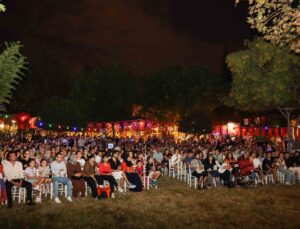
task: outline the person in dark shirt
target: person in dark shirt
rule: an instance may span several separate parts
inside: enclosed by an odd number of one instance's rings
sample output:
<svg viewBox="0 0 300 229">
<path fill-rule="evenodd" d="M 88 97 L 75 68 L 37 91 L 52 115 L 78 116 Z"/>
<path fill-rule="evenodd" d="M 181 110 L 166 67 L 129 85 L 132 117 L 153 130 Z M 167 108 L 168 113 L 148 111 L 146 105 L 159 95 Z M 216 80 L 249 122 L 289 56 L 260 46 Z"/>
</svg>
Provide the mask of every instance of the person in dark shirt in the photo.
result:
<svg viewBox="0 0 300 229">
<path fill-rule="evenodd" d="M 146 175 L 151 179 L 150 183 L 151 181 L 151 186 L 157 186 L 157 181 L 161 174 L 160 171 L 157 171 L 154 161 L 154 159 L 150 156 L 149 155 L 147 159 L 146 170 Z"/>
<path fill-rule="evenodd" d="M 263 170 L 264 174 L 271 173 L 273 173 L 273 167 L 274 161 L 272 157 L 272 153 L 270 152 L 268 152 L 266 153 L 266 157 L 263 161 Z"/>
<path fill-rule="evenodd" d="M 23 154 L 23 156 L 20 160 L 20 162 L 21 162 L 23 166 L 23 170 L 25 170 L 28 165 L 28 163 L 30 159 L 30 153 L 27 149 Z"/>
</svg>

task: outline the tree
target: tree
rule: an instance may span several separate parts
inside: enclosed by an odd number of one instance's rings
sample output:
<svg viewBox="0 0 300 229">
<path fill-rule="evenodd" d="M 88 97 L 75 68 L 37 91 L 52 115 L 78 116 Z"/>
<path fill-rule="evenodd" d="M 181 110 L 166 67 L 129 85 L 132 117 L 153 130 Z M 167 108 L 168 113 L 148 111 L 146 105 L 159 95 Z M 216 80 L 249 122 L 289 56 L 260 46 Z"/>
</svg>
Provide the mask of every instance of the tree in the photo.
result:
<svg viewBox="0 0 300 229">
<path fill-rule="evenodd" d="M 273 109 L 277 107 L 288 106 L 293 106 L 295 103 L 295 95 L 293 90 L 289 90 L 294 86 L 291 84 L 294 78 L 293 68 L 300 65 L 300 59 L 299 57 L 288 52 L 288 48 L 280 48 L 276 47 L 271 44 L 266 42 L 261 39 L 255 39 L 253 42 L 247 41 L 245 42 L 246 50 L 242 50 L 228 55 L 227 59 L 227 63 L 233 75 L 233 79 L 231 91 L 229 96 L 230 100 L 228 102 L 243 110 L 250 110 L 261 111 Z"/>
<path fill-rule="evenodd" d="M 6 9 L 5 5 L 0 3 L 0 12 L 5 12 L 6 10 Z"/>
<path fill-rule="evenodd" d="M 264 39 L 272 42 L 272 43 L 281 47 L 286 46 L 297 53 L 300 53 L 300 0 L 248 0 L 249 4 L 249 13 L 248 22 L 251 26 L 253 28 L 263 35 Z M 236 3 L 240 2 L 242 0 L 236 0 Z"/>
<path fill-rule="evenodd" d="M 145 80 L 145 84 L 143 94 L 144 99 L 141 104 L 143 107 L 143 112 L 150 115 L 150 117 L 161 120 L 170 120 L 171 117 L 176 120 L 182 118 L 188 114 L 194 112 L 208 112 L 220 104 L 221 104 L 220 99 L 221 96 L 227 88 L 226 84 L 222 84 L 221 78 L 205 68 L 201 66 L 193 66 L 189 68 L 184 68 L 180 66 L 170 66 L 157 72 L 148 75 Z"/>
<path fill-rule="evenodd" d="M 194 112 L 187 114 L 179 120 L 179 130 L 186 133 L 201 134 L 207 133 L 211 133 L 212 129 L 212 120 L 210 115 L 204 113 L 198 112 Z"/>
<path fill-rule="evenodd" d="M 22 72 L 25 68 L 25 62 L 26 64 L 25 58 L 20 52 L 21 47 L 22 47 L 19 42 L 14 43 L 14 42 L 10 43 L 6 43 L 4 51 L 0 54 L 0 110 L 4 111 L 5 109 L 5 104 L 8 104 L 12 95 L 11 93 L 15 88 L 15 86 L 21 78 L 23 74 Z"/>
<path fill-rule="evenodd" d="M 238 109 L 252 111 L 265 111 L 277 109 L 284 115 L 288 122 L 288 127 L 290 127 L 289 120 L 291 111 L 290 107 L 295 107 L 299 105 L 293 83 L 299 76 L 295 70 L 295 68 L 299 68 L 300 62 L 300 57 L 290 53 L 287 47 L 283 48 L 277 47 L 259 38 L 251 42 L 246 40 L 245 44 L 248 49 L 229 54 L 227 58 L 227 63 L 233 75 L 232 87 L 226 104 L 234 106 Z"/>
<path fill-rule="evenodd" d="M 12 95 L 11 92 L 15 89 L 15 85 L 16 85 L 23 74 L 21 70 L 24 70 L 25 61 L 25 57 L 20 53 L 21 46 L 19 42 L 14 42 L 10 43 L 5 44 L 6 49 L 0 54 L 0 111 L 6 111 L 5 105 L 9 103 Z M 4 12 L 6 9 L 4 5 L 0 3 L 0 12 Z"/>
</svg>

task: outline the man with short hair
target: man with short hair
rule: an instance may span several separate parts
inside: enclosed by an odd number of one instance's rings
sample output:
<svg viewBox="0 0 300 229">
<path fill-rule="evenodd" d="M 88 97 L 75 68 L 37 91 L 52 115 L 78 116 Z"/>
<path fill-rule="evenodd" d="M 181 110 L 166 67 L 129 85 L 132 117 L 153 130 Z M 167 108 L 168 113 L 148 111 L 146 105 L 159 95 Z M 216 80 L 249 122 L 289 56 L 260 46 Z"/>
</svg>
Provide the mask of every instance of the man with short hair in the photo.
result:
<svg viewBox="0 0 300 229">
<path fill-rule="evenodd" d="M 4 174 L 4 176 L 6 179 L 6 189 L 8 204 L 8 208 L 13 208 L 12 191 L 13 186 L 21 187 L 25 187 L 26 189 L 27 199 L 26 203 L 29 205 L 34 205 L 33 201 L 32 200 L 32 184 L 24 180 L 23 167 L 21 162 L 17 161 L 17 157 L 15 152 L 9 152 L 7 156 L 7 158 L 8 162 L 4 164 L 3 170 Z"/>
<path fill-rule="evenodd" d="M 53 184 L 53 191 L 54 199 L 55 203 L 61 203 L 61 202 L 58 197 L 58 185 L 60 184 L 67 185 L 67 200 L 71 202 L 72 202 L 72 182 L 66 177 L 67 171 L 66 165 L 63 160 L 63 157 L 61 153 L 57 153 L 56 155 L 56 159 L 55 161 L 51 163 L 52 178 Z"/>
<path fill-rule="evenodd" d="M 164 158 L 163 157 L 163 153 L 161 151 L 160 147 L 157 147 L 157 149 L 155 149 L 153 154 L 153 158 L 157 166 L 161 166 L 162 162 Z"/>
</svg>

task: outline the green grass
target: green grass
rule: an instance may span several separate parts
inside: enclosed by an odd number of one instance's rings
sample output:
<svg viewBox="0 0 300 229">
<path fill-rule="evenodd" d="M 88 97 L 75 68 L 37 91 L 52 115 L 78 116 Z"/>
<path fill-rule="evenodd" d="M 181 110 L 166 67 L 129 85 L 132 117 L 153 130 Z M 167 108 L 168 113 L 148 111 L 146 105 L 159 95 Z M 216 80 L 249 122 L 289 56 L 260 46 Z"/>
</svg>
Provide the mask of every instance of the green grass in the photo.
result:
<svg viewBox="0 0 300 229">
<path fill-rule="evenodd" d="M 300 186 L 294 186 L 272 185 L 249 189 L 240 188 L 230 189 L 220 187 L 213 189 L 200 191 L 188 188 L 185 183 L 163 177 L 160 182 L 158 191 L 154 189 L 140 193 L 117 194 L 116 199 L 109 199 L 98 201 L 88 197 L 84 199 L 78 199 L 69 204 L 65 199 L 62 204 L 58 205 L 49 200 L 44 200 L 42 204 L 31 207 L 21 204 L 15 204 L 13 209 L 0 208 L 0 228 L 85 228 L 149 228 L 272 228 L 300 228 Z"/>
</svg>

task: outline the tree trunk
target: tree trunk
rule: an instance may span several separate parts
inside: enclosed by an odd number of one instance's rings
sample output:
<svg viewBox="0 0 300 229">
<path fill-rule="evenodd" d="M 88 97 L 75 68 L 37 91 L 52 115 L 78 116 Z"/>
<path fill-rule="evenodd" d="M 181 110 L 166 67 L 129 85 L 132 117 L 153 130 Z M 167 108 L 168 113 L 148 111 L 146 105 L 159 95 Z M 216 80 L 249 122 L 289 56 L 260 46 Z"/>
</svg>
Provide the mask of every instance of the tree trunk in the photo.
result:
<svg viewBox="0 0 300 229">
<path fill-rule="evenodd" d="M 278 107 L 278 109 L 282 115 L 286 118 L 287 122 L 288 133 L 287 142 L 287 150 L 290 154 L 292 151 L 292 144 L 291 139 L 292 141 L 291 132 L 291 127 L 290 120 L 290 116 L 293 110 L 293 108 L 287 107 L 283 107 L 285 108 Z"/>
</svg>

